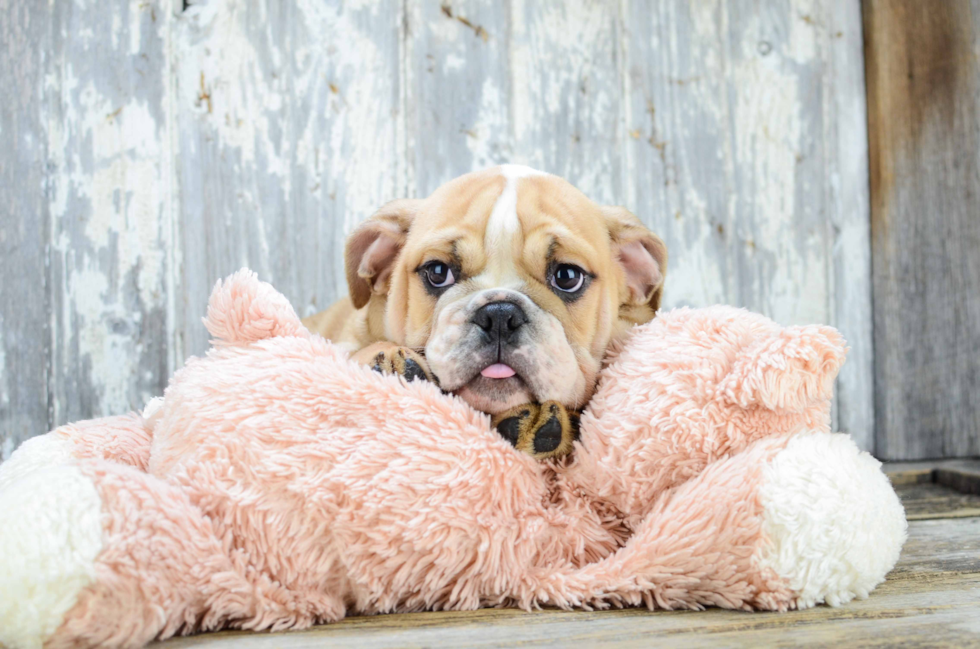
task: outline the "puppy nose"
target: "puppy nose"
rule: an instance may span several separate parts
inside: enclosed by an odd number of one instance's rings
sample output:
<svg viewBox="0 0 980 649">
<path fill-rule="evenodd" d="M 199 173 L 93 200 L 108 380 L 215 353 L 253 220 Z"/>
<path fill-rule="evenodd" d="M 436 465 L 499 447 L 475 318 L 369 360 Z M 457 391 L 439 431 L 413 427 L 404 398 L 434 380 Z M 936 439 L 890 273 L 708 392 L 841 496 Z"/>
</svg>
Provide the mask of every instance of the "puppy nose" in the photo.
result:
<svg viewBox="0 0 980 649">
<path fill-rule="evenodd" d="M 480 308 L 473 317 L 473 322 L 482 329 L 492 342 L 507 341 L 528 321 L 526 314 L 518 305 L 510 302 L 492 302 Z"/>
</svg>

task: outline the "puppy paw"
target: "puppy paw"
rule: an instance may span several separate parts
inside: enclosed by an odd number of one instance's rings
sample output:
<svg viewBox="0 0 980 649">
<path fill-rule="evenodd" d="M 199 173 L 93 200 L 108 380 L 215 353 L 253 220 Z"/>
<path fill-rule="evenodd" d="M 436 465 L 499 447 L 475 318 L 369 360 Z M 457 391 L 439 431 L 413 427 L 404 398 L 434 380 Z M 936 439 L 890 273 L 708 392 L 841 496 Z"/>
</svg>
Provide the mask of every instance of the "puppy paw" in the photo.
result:
<svg viewBox="0 0 980 649">
<path fill-rule="evenodd" d="M 570 453 L 578 432 L 578 414 L 568 410 L 558 402 L 550 401 L 543 404 L 528 403 L 496 415 L 491 422 L 500 434 L 519 450 L 539 459 L 557 458 Z"/>
<path fill-rule="evenodd" d="M 378 345 L 373 345 L 358 352 L 351 358 L 356 361 L 368 365 L 374 370 L 386 374 L 393 374 L 401 376 L 409 382 L 418 379 L 438 383 L 423 356 L 410 348 L 390 344 L 382 346 Z"/>
<path fill-rule="evenodd" d="M 383 373 L 400 375 L 408 381 L 419 379 L 435 383 L 436 380 L 423 356 L 410 348 L 402 347 L 396 347 L 377 354 L 371 367 L 376 371 Z"/>
</svg>

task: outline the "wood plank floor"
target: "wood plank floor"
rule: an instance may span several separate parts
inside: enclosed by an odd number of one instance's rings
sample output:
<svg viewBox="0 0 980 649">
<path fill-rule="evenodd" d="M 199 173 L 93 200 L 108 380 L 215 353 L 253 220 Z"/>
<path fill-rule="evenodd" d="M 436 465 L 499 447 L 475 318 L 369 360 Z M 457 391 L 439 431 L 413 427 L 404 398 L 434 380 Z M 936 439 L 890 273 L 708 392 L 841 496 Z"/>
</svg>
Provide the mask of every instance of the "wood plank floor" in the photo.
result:
<svg viewBox="0 0 980 649">
<path fill-rule="evenodd" d="M 936 469 L 914 465 L 899 465 L 890 473 L 910 515 L 909 539 L 897 566 L 870 598 L 837 608 L 822 607 L 791 613 L 746 613 L 718 610 L 699 612 L 652 612 L 637 609 L 597 612 L 486 610 L 470 612 L 426 613 L 350 618 L 339 623 L 296 632 L 269 634 L 229 632 L 176 639 L 155 645 L 153 649 L 301 649 L 325 646 L 358 649 L 397 647 L 483 648 L 507 646 L 584 647 L 793 647 L 797 646 L 932 647 L 980 647 L 980 496 L 969 496 L 936 481 Z"/>
</svg>

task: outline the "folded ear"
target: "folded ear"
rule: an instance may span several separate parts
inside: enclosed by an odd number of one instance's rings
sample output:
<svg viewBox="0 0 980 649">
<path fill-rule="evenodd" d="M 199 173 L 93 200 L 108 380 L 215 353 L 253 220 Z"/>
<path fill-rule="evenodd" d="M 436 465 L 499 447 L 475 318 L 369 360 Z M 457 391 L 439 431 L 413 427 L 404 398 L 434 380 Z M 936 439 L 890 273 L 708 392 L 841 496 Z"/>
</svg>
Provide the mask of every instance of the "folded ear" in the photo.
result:
<svg viewBox="0 0 980 649">
<path fill-rule="evenodd" d="M 388 289 L 388 282 L 396 259 L 404 244 L 411 224 L 422 201 L 415 199 L 398 199 L 386 204 L 353 231 L 347 240 L 345 250 L 345 266 L 350 297 L 355 308 L 362 308 L 369 300 L 372 293 L 385 294 Z"/>
<path fill-rule="evenodd" d="M 667 264 L 667 249 L 663 241 L 644 226 L 637 217 L 624 208 L 620 207 L 604 206 L 603 209 L 613 246 L 613 254 L 625 273 L 627 293 L 625 297 L 625 303 L 632 306 L 648 305 L 654 312 L 659 308 Z"/>
</svg>

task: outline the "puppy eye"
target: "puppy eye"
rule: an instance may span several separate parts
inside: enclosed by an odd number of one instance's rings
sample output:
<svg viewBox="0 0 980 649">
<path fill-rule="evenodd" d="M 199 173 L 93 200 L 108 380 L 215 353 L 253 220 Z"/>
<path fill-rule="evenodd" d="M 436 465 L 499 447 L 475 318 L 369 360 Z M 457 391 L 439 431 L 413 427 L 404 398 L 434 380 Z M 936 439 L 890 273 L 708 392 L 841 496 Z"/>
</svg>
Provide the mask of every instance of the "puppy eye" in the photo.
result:
<svg viewBox="0 0 980 649">
<path fill-rule="evenodd" d="M 455 278 L 452 270 L 446 263 L 435 261 L 427 264 L 423 267 L 422 272 L 425 279 L 432 288 L 445 288 L 455 284 Z"/>
<path fill-rule="evenodd" d="M 561 264 L 555 270 L 551 278 L 551 285 L 558 290 L 568 293 L 573 293 L 579 291 L 584 285 L 586 274 L 582 269 L 574 265 L 568 264 Z"/>
</svg>

